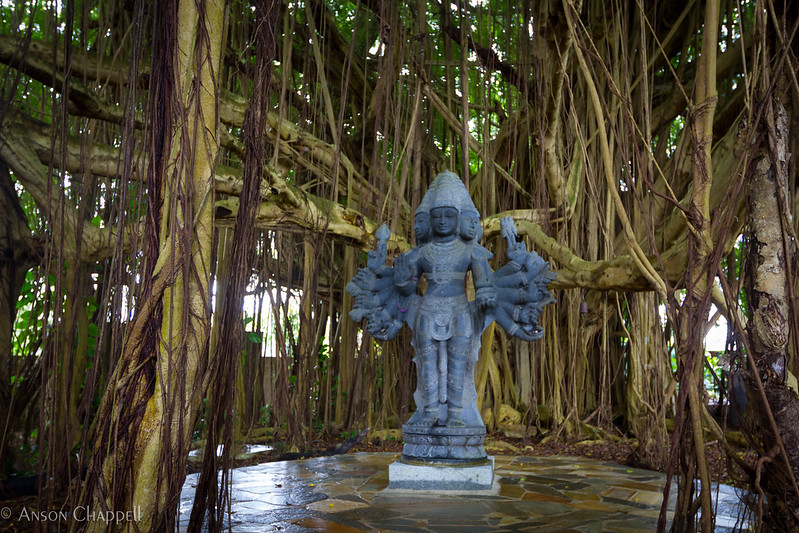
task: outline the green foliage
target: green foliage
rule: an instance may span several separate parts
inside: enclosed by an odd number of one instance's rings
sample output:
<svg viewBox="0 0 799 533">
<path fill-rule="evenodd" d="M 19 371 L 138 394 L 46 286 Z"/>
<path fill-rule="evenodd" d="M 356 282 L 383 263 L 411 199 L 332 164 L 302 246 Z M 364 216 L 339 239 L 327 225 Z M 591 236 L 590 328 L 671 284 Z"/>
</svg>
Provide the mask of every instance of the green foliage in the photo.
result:
<svg viewBox="0 0 799 533">
<path fill-rule="evenodd" d="M 359 433 L 359 431 L 355 430 L 346 430 L 348 431 L 343 431 L 341 434 L 341 438 L 344 440 L 348 440 L 356 437 Z"/>
<path fill-rule="evenodd" d="M 710 352 L 706 352 L 705 356 L 709 366 L 707 364 L 703 366 L 704 373 L 703 380 L 705 389 L 712 398 L 718 399 L 721 392 L 722 383 L 716 381 L 716 379 L 720 379 L 722 369 L 719 364 L 719 359 L 717 354 Z"/>
<path fill-rule="evenodd" d="M 678 115 L 671 123 L 669 129 L 669 136 L 666 151 L 668 155 L 674 154 L 685 126 L 685 120 L 682 115 Z"/>
<path fill-rule="evenodd" d="M 330 348 L 327 343 L 325 338 L 323 338 L 320 343 L 318 349 L 318 355 L 317 360 L 321 378 L 324 379 L 327 374 L 328 368 L 328 363 L 330 355 L 329 352 Z"/>
<path fill-rule="evenodd" d="M 678 370 L 678 366 L 677 355 L 673 337 L 668 344 L 667 350 L 668 352 L 670 367 L 673 373 L 676 373 Z"/>
<path fill-rule="evenodd" d="M 44 324 L 43 312 L 44 308 L 45 294 L 52 297 L 52 284 L 55 280 L 51 274 L 48 285 L 50 291 L 45 286 L 44 281 L 33 269 L 26 273 L 16 305 L 17 312 L 12 333 L 12 345 L 13 355 L 19 356 L 32 355 L 32 351 L 38 347 L 39 336 Z"/>
<path fill-rule="evenodd" d="M 746 256 L 746 251 L 748 244 L 745 237 L 739 237 L 734 246 L 731 252 L 727 257 L 723 258 L 721 264 L 722 270 L 726 272 L 728 280 L 736 280 L 740 279 L 744 276 L 744 272 Z M 739 291 L 738 295 L 738 305 L 745 316 L 749 316 L 749 308 L 746 294 L 742 287 Z"/>
<path fill-rule="evenodd" d="M 268 403 L 261 407 L 259 411 L 260 411 L 259 424 L 261 426 L 268 426 L 272 418 L 272 403 Z"/>
<path fill-rule="evenodd" d="M 314 430 L 316 433 L 320 433 L 324 430 L 325 426 L 323 420 L 319 418 L 318 413 L 314 413 L 314 415 L 312 419 L 312 426 Z"/>
<path fill-rule="evenodd" d="M 376 390 L 380 390 L 383 386 L 384 374 L 384 366 L 381 360 L 378 364 L 377 368 L 376 385 L 375 383 Z"/>
<path fill-rule="evenodd" d="M 67 19 L 66 3 L 56 2 L 51 7 L 50 3 L 15 1 L 0 3 L 0 32 L 6 35 L 23 34 L 29 33 L 34 39 L 51 39 L 54 34 L 65 35 Z M 98 30 L 100 26 L 101 9 L 105 10 L 102 5 L 92 5 L 87 11 L 86 25 L 82 24 L 79 16 L 73 16 L 72 29 L 73 39 L 78 42 L 96 46 L 98 42 Z"/>
</svg>

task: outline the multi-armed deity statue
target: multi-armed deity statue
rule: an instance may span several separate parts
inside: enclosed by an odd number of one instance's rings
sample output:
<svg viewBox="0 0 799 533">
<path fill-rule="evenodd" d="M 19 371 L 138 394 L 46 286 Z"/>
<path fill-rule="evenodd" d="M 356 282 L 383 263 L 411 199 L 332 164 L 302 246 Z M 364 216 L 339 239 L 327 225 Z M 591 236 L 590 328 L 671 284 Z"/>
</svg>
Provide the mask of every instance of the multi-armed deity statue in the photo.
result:
<svg viewBox="0 0 799 533">
<path fill-rule="evenodd" d="M 478 357 L 481 334 L 492 321 L 497 321 L 509 334 L 528 341 L 542 338 L 544 331 L 538 324 L 538 316 L 544 306 L 553 300 L 545 285 L 554 278 L 547 265 L 535 252 L 528 252 L 523 242 L 517 242 L 517 233 L 512 218 L 501 219 L 501 229 L 508 245 L 508 263 L 495 271 L 490 269 L 491 252 L 479 244 L 482 236 L 480 217 L 462 181 L 453 173 L 445 171 L 435 178 L 416 212 L 414 226 L 416 247 L 396 258 L 392 268 L 386 264 L 387 243 L 390 233 L 384 224 L 377 232 L 377 252 L 369 252 L 366 267 L 360 269 L 346 289 L 355 297 L 355 305 L 350 314 L 355 321 L 366 320 L 366 329 L 376 338 L 383 340 L 395 337 L 406 322 L 412 330 L 418 381 L 414 399 L 418 409 L 403 427 L 403 460 L 407 462 L 461 464 L 475 464 L 487 458 L 484 448 L 485 428 L 476 405 L 474 367 Z M 474 285 L 474 301 L 467 300 L 466 278 L 469 271 Z M 426 279 L 426 289 L 419 295 L 422 276 Z"/>
</svg>

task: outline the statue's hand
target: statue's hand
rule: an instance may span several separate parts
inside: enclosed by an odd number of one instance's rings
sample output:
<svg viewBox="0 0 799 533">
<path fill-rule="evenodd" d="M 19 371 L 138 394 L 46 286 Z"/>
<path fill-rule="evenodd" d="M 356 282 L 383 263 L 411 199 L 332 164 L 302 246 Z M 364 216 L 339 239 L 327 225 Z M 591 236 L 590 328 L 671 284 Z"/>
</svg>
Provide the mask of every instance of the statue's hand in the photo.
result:
<svg viewBox="0 0 799 533">
<path fill-rule="evenodd" d="M 372 309 L 380 305 L 380 303 L 378 299 L 373 293 L 369 292 L 364 292 L 355 296 L 356 307 L 364 309 Z"/>
<path fill-rule="evenodd" d="M 386 225 L 382 224 L 377 230 L 375 235 L 377 239 L 377 247 L 375 251 L 367 252 L 368 259 L 367 261 L 367 265 L 372 271 L 377 272 L 379 268 L 386 263 L 387 251 L 387 243 L 390 236 L 390 231 Z"/>
<path fill-rule="evenodd" d="M 518 233 L 517 232 L 514 221 L 512 217 L 503 217 L 500 221 L 501 234 L 505 239 L 509 250 L 515 245 Z"/>
<path fill-rule="evenodd" d="M 361 288 L 370 288 L 373 286 L 375 279 L 375 275 L 370 271 L 366 269 L 360 268 L 356 273 L 352 280 L 354 282 Z"/>
<path fill-rule="evenodd" d="M 385 262 L 385 254 L 381 255 L 379 251 L 367 251 L 367 266 L 371 271 L 376 272 Z"/>
<path fill-rule="evenodd" d="M 368 314 L 367 319 L 366 330 L 374 337 L 379 340 L 389 340 L 396 337 L 402 326 L 402 322 L 395 320 L 385 308 L 377 308 Z"/>
<path fill-rule="evenodd" d="M 394 262 L 394 282 L 397 287 L 406 287 L 411 281 L 414 273 L 414 270 L 406 254 L 402 254 L 397 256 Z"/>
<path fill-rule="evenodd" d="M 535 341 L 540 339 L 544 337 L 544 332 L 543 328 L 536 326 L 537 327 L 525 328 L 522 329 L 515 335 L 519 338 L 526 341 Z"/>
<path fill-rule="evenodd" d="M 528 332 L 521 328 L 519 328 L 512 332 L 512 336 L 516 337 L 524 341 L 532 341 L 537 339 L 533 334 Z"/>
<path fill-rule="evenodd" d="M 527 304 L 521 309 L 520 318 L 520 322 L 533 326 L 537 326 L 538 322 L 539 311 L 537 307 L 533 304 Z"/>
<path fill-rule="evenodd" d="M 501 234 L 507 239 L 511 238 L 515 241 L 516 236 L 517 232 L 514 221 L 512 217 L 502 217 L 500 221 Z"/>
<path fill-rule="evenodd" d="M 475 295 L 475 302 L 479 310 L 486 310 L 494 307 L 497 303 L 497 295 L 496 291 L 492 286 L 478 288 Z"/>
<path fill-rule="evenodd" d="M 513 246 L 508 247 L 507 255 L 510 260 L 520 265 L 524 265 L 527 261 L 528 253 L 524 242 L 514 242 Z"/>
</svg>

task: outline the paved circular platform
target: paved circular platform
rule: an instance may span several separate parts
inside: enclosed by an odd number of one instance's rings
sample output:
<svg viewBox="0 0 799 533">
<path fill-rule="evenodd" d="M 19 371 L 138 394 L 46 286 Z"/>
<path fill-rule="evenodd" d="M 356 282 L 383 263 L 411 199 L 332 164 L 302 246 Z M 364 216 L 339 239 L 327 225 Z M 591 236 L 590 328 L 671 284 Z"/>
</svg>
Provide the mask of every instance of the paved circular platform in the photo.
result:
<svg viewBox="0 0 799 533">
<path fill-rule="evenodd" d="M 398 459 L 393 453 L 357 454 L 268 463 L 236 469 L 233 475 L 232 530 L 237 533 L 272 531 L 302 532 L 311 531 L 352 532 L 368 531 L 499 532 L 531 531 L 542 532 L 637 532 L 655 531 L 666 477 L 660 473 L 575 457 L 530 457 L 496 456 L 495 476 L 500 488 L 496 495 L 481 495 L 414 493 L 387 490 L 389 464 Z M 715 531 L 732 531 L 734 526 L 743 524 L 744 507 L 735 489 L 720 484 L 713 489 L 718 511 Z M 180 503 L 181 530 L 185 530 L 190 512 L 197 475 L 187 477 Z"/>
</svg>

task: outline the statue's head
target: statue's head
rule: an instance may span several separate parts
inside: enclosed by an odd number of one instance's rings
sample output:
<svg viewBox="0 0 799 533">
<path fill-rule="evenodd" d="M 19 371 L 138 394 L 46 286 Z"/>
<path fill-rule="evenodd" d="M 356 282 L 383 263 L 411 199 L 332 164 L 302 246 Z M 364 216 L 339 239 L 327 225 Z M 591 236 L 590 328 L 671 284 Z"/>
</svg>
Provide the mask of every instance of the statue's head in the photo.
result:
<svg viewBox="0 0 799 533">
<path fill-rule="evenodd" d="M 460 213 L 460 226 L 459 224 L 460 235 L 463 240 L 469 242 L 473 241 L 478 243 L 482 238 L 482 228 L 480 222 L 479 214 L 475 211 L 465 210 Z"/>
<path fill-rule="evenodd" d="M 457 208 L 448 206 L 435 207 L 431 210 L 430 217 L 431 229 L 434 236 L 439 237 L 447 237 L 455 234 L 459 220 L 459 212 Z"/>
<path fill-rule="evenodd" d="M 415 240 L 417 245 L 423 244 L 429 241 L 431 236 L 430 227 L 430 215 L 428 211 L 417 210 L 414 221 L 414 228 Z"/>
<path fill-rule="evenodd" d="M 436 237 L 450 236 L 460 232 L 459 226 L 459 218 L 461 214 L 468 212 L 476 217 L 479 226 L 479 216 L 464 184 L 456 174 L 448 171 L 444 171 L 436 176 L 422 200 L 416 214 L 418 221 L 420 212 L 428 212 L 430 216 L 429 222 L 432 235 Z M 475 229 L 475 238 L 479 230 Z"/>
</svg>

